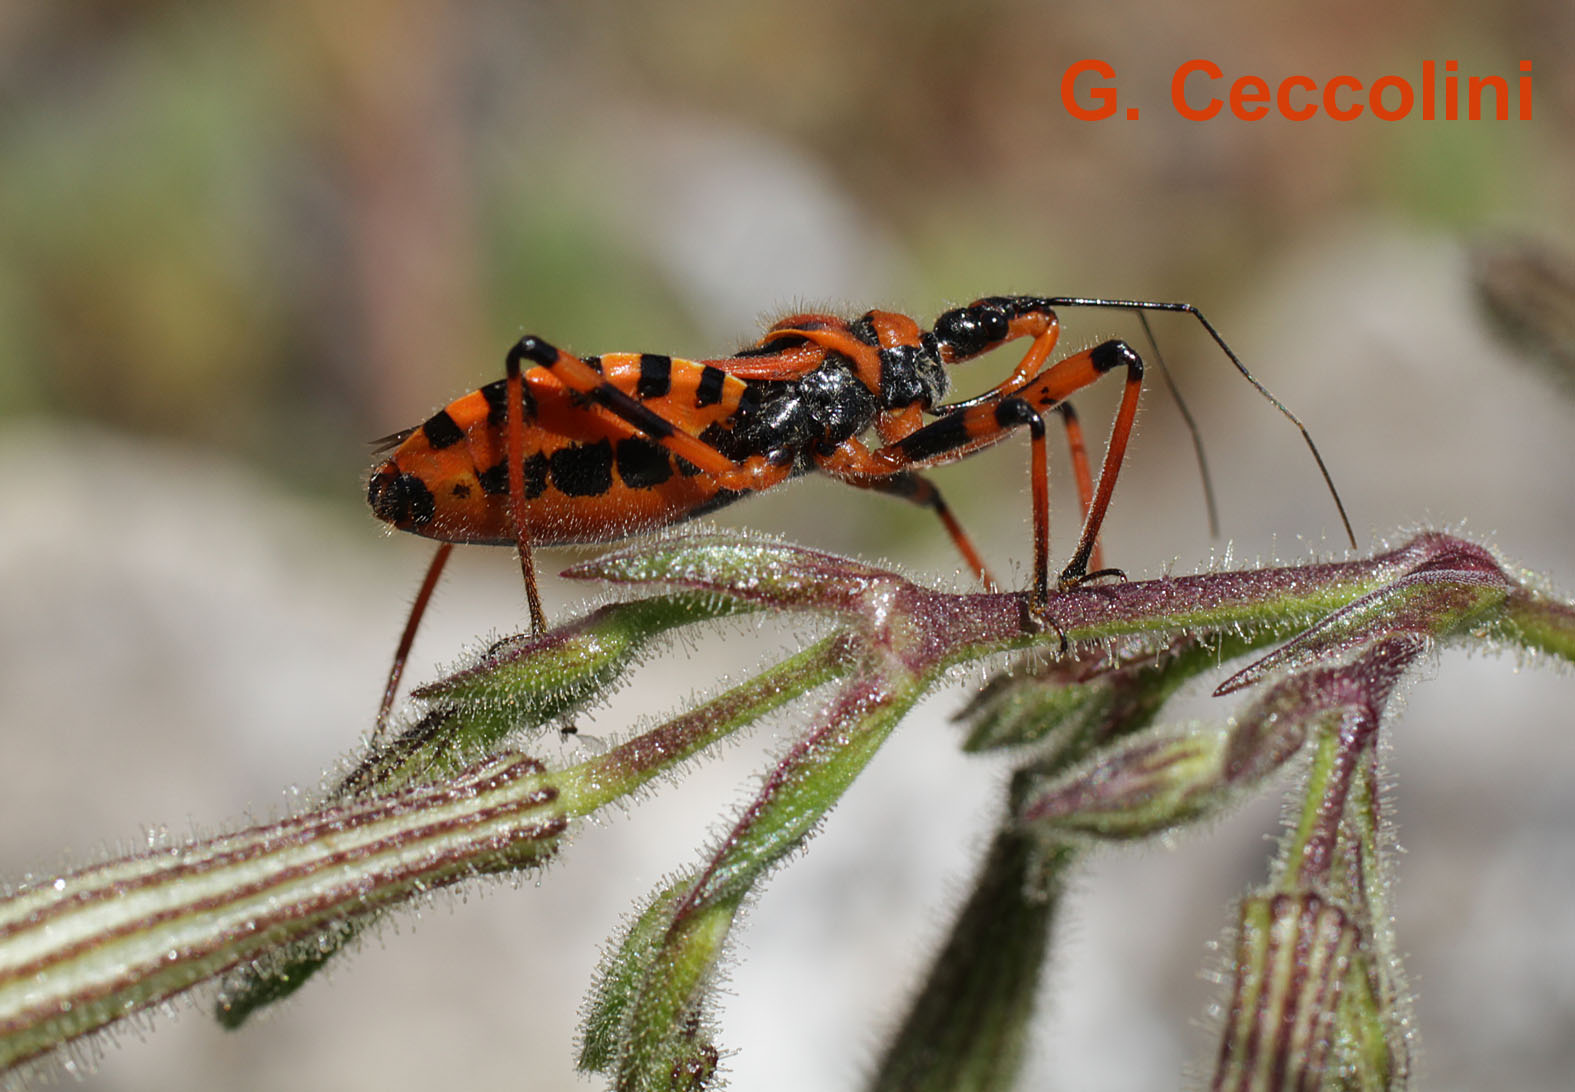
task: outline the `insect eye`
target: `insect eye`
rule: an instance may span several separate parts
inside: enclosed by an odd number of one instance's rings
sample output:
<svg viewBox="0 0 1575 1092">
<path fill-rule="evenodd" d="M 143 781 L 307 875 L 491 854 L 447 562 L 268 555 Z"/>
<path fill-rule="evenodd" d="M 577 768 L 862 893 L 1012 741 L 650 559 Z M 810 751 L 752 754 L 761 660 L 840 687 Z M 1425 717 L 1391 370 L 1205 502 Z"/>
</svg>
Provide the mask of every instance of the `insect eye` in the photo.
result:
<svg viewBox="0 0 1575 1092">
<path fill-rule="evenodd" d="M 1000 309 L 976 305 L 943 313 L 937 320 L 934 327 L 934 334 L 941 345 L 950 349 L 952 359 L 964 359 L 981 353 L 1006 338 L 1009 334 L 1008 319 Z"/>
<path fill-rule="evenodd" d="M 959 309 L 945 313 L 938 318 L 934 327 L 936 337 L 943 347 L 950 349 L 952 356 L 958 358 L 970 356 L 982 351 L 988 340 L 976 314 L 969 309 Z"/>
</svg>

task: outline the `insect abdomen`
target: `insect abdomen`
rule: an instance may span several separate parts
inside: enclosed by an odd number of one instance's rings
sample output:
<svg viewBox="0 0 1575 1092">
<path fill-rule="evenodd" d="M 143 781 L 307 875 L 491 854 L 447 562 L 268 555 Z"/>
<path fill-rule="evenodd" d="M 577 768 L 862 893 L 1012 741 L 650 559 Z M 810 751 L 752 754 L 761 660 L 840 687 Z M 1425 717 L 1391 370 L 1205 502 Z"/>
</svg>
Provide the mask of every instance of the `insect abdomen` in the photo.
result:
<svg viewBox="0 0 1575 1092">
<path fill-rule="evenodd" d="M 523 458 L 527 523 L 533 543 L 544 545 L 604 541 L 684 520 L 728 503 L 737 497 L 682 459 L 567 388 L 543 368 L 526 371 Z M 509 524 L 505 430 L 506 388 L 501 380 L 463 396 L 405 435 L 388 460 L 372 472 L 367 495 L 375 515 L 398 528 L 442 541 L 508 545 L 515 540 Z M 713 366 L 648 354 L 610 354 L 595 361 L 608 381 L 692 435 L 710 428 L 730 429 L 740 408 L 753 403 L 747 384 Z"/>
</svg>

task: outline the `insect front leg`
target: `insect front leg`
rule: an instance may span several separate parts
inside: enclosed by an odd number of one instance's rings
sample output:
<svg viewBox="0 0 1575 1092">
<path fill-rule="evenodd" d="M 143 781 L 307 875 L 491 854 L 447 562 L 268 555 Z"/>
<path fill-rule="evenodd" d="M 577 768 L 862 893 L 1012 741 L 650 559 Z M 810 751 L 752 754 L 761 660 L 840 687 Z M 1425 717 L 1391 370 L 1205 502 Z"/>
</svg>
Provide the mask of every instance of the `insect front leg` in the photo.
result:
<svg viewBox="0 0 1575 1092">
<path fill-rule="evenodd" d="M 901 441 L 872 451 L 853 438 L 815 460 L 823 472 L 858 487 L 889 493 L 932 508 L 942 520 L 957 547 L 988 590 L 996 586 L 973 545 L 932 484 L 914 470 L 950 462 L 1002 440 L 1012 429 L 1026 426 L 1030 429 L 1034 540 L 1034 570 L 1032 609 L 1043 620 L 1048 602 L 1049 497 L 1048 466 L 1042 414 L 1024 399 L 1010 398 L 1003 401 L 955 411 Z M 1086 476 L 1086 458 L 1081 461 Z M 1075 414 L 1069 419 L 1076 428 Z"/>
<path fill-rule="evenodd" d="M 1052 407 L 1062 420 L 1068 443 L 1082 520 L 1086 523 L 1091 509 L 1093 497 L 1093 487 L 1085 440 L 1079 417 L 1070 402 L 1063 401 Z M 1102 563 L 1102 549 L 1096 534 L 1089 563 L 1094 572 L 1115 574 L 1120 570 L 1104 570 Z"/>
<path fill-rule="evenodd" d="M 1045 301 L 1030 297 L 989 297 L 938 316 L 931 333 L 920 337 L 929 339 L 935 353 L 943 363 L 950 365 L 970 360 L 1020 338 L 1032 338 L 1029 347 L 1011 374 L 996 386 L 970 399 L 936 407 L 935 412 L 940 414 L 999 401 L 1025 385 L 1044 369 L 1059 338 L 1060 326 L 1055 312 Z"/>
<path fill-rule="evenodd" d="M 860 458 L 841 449 L 822 463 L 823 469 L 840 477 L 873 476 L 885 468 L 886 474 L 923 469 L 956 461 L 1000 442 L 1014 429 L 1029 425 L 1043 412 L 1058 411 L 1067 425 L 1085 520 L 1077 548 L 1057 583 L 1066 588 L 1098 576 L 1120 576 L 1119 570 L 1089 569 L 1095 556 L 1100 528 L 1109 505 L 1135 417 L 1142 385 L 1143 361 L 1125 342 L 1111 341 L 1059 361 L 1016 390 L 956 408 L 905 437 Z M 1097 489 L 1090 489 L 1081 429 L 1075 414 L 1061 408 L 1066 399 L 1118 366 L 1127 369 L 1127 382 L 1112 431 Z M 1035 499 L 1036 574 L 1047 564 L 1038 547 L 1041 528 L 1048 528 L 1048 497 L 1042 505 Z M 1015 403 L 1022 403 L 1035 412 L 1032 419 Z M 1043 462 L 1036 447 L 1033 462 Z"/>
<path fill-rule="evenodd" d="M 1126 380 L 1106 451 L 1097 488 L 1088 506 L 1077 548 L 1058 580 L 1063 588 L 1102 576 L 1125 576 L 1118 570 L 1090 568 L 1100 529 L 1104 521 L 1134 424 L 1142 389 L 1144 367 L 1142 359 L 1125 342 L 1113 340 L 1058 362 L 1014 395 L 1041 409 L 1051 408 L 1118 367 L 1126 369 Z"/>
</svg>

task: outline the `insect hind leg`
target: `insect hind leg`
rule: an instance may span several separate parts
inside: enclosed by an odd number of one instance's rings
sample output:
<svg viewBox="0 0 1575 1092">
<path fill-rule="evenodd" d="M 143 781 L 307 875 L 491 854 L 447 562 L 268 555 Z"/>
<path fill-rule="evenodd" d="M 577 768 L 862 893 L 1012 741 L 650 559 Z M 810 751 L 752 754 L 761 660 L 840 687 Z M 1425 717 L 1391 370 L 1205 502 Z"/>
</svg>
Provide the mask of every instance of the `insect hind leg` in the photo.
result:
<svg viewBox="0 0 1575 1092">
<path fill-rule="evenodd" d="M 521 370 L 522 348 L 528 339 L 523 339 L 506 356 L 505 460 L 507 468 L 509 495 L 508 509 L 510 530 L 516 543 L 529 609 L 532 633 L 539 633 L 545 629 L 546 621 L 540 598 L 525 511 L 526 502 L 524 472 L 524 384 Z"/>
<path fill-rule="evenodd" d="M 409 613 L 390 669 L 374 726 L 374 740 L 380 737 L 386 727 L 415 636 L 454 545 L 451 541 L 440 544 L 431 562 Z"/>
</svg>

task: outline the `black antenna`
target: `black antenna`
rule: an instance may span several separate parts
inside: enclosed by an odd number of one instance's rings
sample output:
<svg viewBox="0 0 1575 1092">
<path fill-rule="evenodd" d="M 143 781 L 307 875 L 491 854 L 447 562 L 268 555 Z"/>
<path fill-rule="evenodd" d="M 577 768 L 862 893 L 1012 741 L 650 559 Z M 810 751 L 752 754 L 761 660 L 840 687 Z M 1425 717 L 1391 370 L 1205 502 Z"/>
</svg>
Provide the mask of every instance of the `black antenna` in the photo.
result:
<svg viewBox="0 0 1575 1092">
<path fill-rule="evenodd" d="M 1134 311 L 1142 320 L 1146 311 L 1178 312 L 1193 315 L 1236 368 L 1262 396 L 1280 411 L 1300 432 L 1317 465 L 1337 509 L 1352 549 L 1357 549 L 1355 536 L 1344 506 L 1324 461 L 1307 428 L 1299 419 L 1253 375 L 1216 329 L 1196 306 L 1186 303 L 1111 299 L 1092 297 L 1051 297 L 1045 302 L 1054 307 L 1112 308 Z M 1183 409 L 1183 413 L 1191 425 L 1190 415 Z M 1196 444 L 1198 434 L 1194 428 L 1193 436 Z M 1200 445 L 1198 451 L 1201 464 L 1202 456 Z"/>
<path fill-rule="evenodd" d="M 1197 425 L 1162 354 L 1159 344 L 1153 333 L 1145 312 L 1138 310 L 1137 315 L 1159 371 L 1190 433 L 1203 487 L 1210 534 L 1211 538 L 1218 538 L 1220 534 L 1216 500 L 1200 430 Z"/>
</svg>

